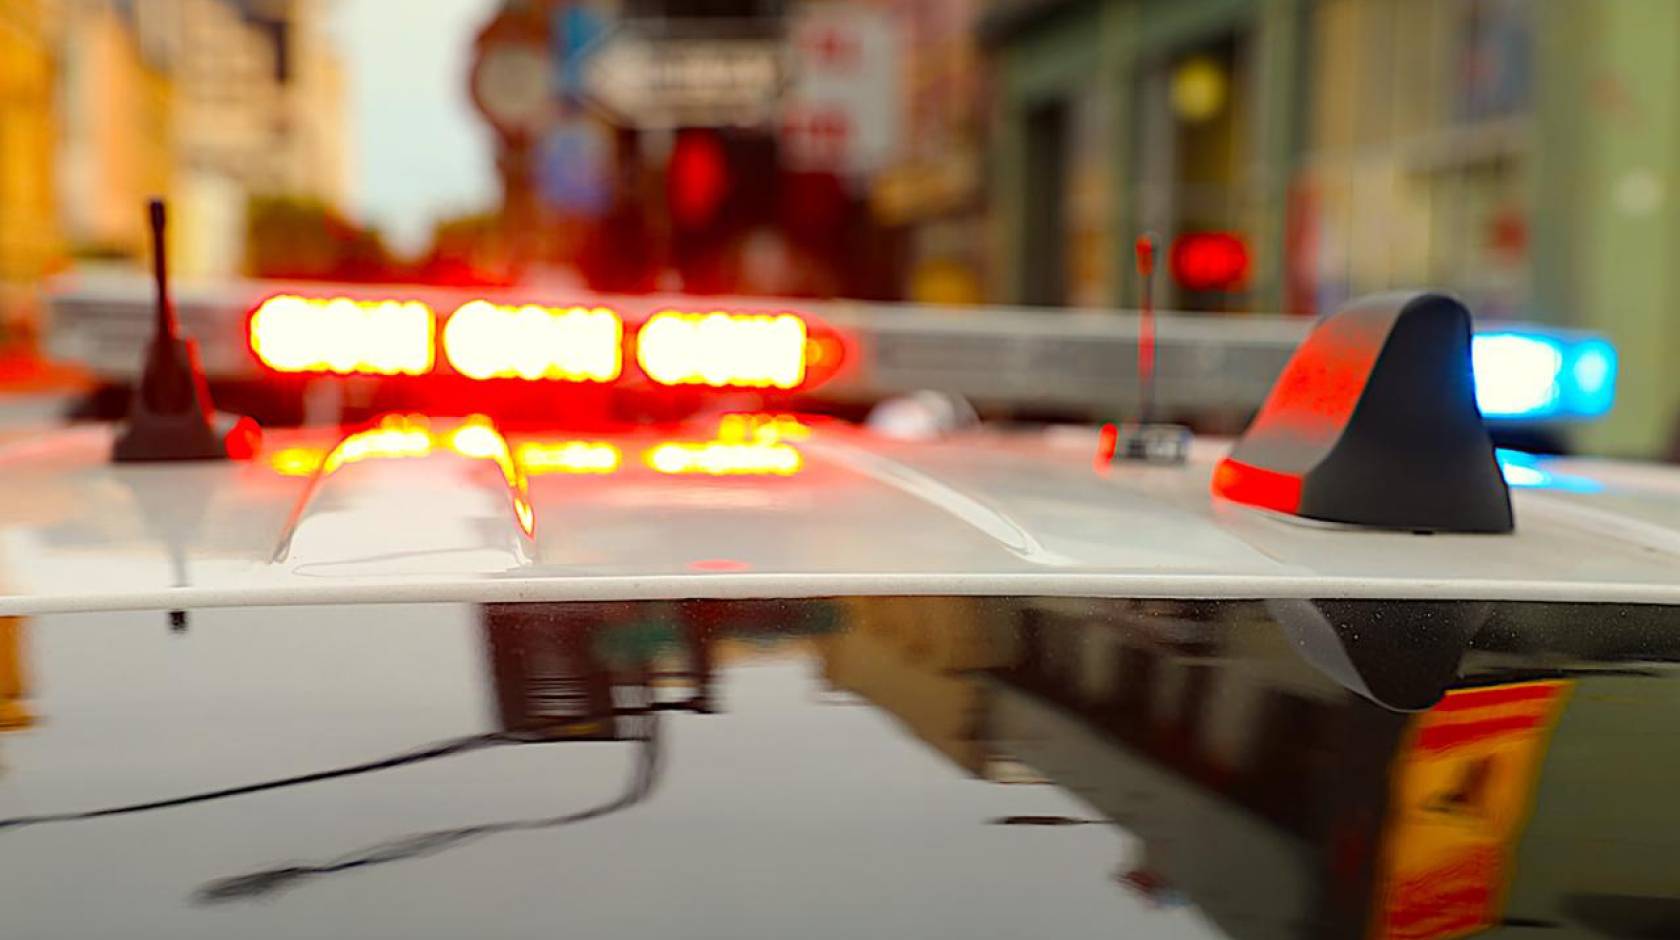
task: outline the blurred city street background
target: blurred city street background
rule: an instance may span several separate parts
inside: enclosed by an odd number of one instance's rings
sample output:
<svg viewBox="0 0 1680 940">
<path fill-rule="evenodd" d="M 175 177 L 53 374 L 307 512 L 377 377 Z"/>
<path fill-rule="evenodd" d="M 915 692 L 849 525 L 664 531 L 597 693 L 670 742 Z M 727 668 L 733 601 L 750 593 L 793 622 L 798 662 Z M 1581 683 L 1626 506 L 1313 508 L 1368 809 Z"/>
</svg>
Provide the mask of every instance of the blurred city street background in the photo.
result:
<svg viewBox="0 0 1680 940">
<path fill-rule="evenodd" d="M 142 202 L 155 193 L 170 201 L 172 270 L 182 285 L 261 279 L 883 301 L 939 308 L 1042 307 L 1046 331 L 1067 311 L 1131 309 L 1139 302 L 1134 240 L 1149 231 L 1161 244 L 1160 308 L 1241 317 L 1321 314 L 1362 293 L 1406 286 L 1452 290 L 1485 322 L 1512 320 L 1601 333 L 1616 343 L 1622 367 L 1613 411 L 1569 433 L 1571 447 L 1589 453 L 1680 459 L 1680 200 L 1680 4 L 1671 0 L 382 0 L 0 0 L 0 428 L 34 427 L 100 384 L 100 376 L 48 351 L 54 285 L 149 263 Z"/>
</svg>

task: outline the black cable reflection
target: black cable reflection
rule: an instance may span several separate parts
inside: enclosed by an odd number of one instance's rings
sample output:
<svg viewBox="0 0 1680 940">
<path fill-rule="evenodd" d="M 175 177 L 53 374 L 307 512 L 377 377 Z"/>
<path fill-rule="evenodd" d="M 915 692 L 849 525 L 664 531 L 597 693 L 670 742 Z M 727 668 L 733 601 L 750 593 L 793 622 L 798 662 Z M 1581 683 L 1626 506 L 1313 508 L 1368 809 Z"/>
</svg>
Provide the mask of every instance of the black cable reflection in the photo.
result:
<svg viewBox="0 0 1680 940">
<path fill-rule="evenodd" d="M 317 864 L 283 866 L 210 882 L 194 892 L 195 901 L 212 904 L 266 896 L 310 878 L 433 854 L 481 837 L 509 832 L 556 828 L 600 817 L 630 807 L 649 798 L 656 784 L 661 766 L 659 740 L 659 712 L 673 708 L 688 709 L 688 703 L 646 703 L 624 710 L 638 720 L 629 724 L 625 739 L 639 744 L 639 755 L 626 790 L 612 800 L 582 810 L 556 816 L 495 822 L 400 837 Z M 39 825 L 93 820 L 181 807 L 386 770 L 505 745 L 561 742 L 568 739 L 554 734 L 576 726 L 572 721 L 548 728 L 490 733 L 449 740 L 396 756 L 335 769 L 172 798 L 84 811 L 19 816 L 0 820 L 0 832 Z"/>
<path fill-rule="evenodd" d="M 540 742 L 548 739 L 535 732 L 498 732 L 455 739 L 431 745 L 403 754 L 370 762 L 285 778 L 165 799 L 85 811 L 43 814 L 0 819 L 0 832 L 38 825 L 90 820 L 166 809 L 230 798 L 345 777 L 370 773 L 507 744 Z"/>
<path fill-rule="evenodd" d="M 501 821 L 417 834 L 383 842 L 321 863 L 282 866 L 205 883 L 194 894 L 194 900 L 202 904 L 216 904 L 268 896 L 312 878 L 434 854 L 483 837 L 517 831 L 530 831 L 557 828 L 594 819 L 634 806 L 648 798 L 657 783 L 660 766 L 659 711 L 650 709 L 644 716 L 642 733 L 631 738 L 639 743 L 639 757 L 624 793 L 611 800 L 576 812 L 547 817 Z"/>
</svg>

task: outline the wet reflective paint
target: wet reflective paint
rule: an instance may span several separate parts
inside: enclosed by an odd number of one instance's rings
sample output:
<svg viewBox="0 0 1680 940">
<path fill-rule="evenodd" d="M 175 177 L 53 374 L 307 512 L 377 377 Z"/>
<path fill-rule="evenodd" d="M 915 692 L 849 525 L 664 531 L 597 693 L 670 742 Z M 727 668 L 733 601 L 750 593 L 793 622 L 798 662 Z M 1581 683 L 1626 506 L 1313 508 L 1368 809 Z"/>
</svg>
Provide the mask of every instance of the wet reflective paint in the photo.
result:
<svg viewBox="0 0 1680 940">
<path fill-rule="evenodd" d="M 1379 601 L 1320 603 L 1340 661 L 1300 656 L 1303 609 L 1260 602 L 1051 598 L 880 597 L 769 601 L 383 606 L 195 611 L 186 633 L 168 633 L 160 612 L 50 616 L 0 623 L 0 714 L 30 716 L 0 727 L 0 919 L 7 936 L 533 936 L 583 924 L 593 936 L 647 936 L 679 923 L 681 934 L 742 936 L 1449 937 L 1500 925 L 1558 937 L 1663 936 L 1679 901 L 1680 847 L 1672 762 L 1656 759 L 1676 716 L 1680 611 L 1667 607 L 1504 603 L 1405 608 Z M 1394 669 L 1387 645 L 1444 642 L 1415 630 L 1443 616 L 1461 621 L 1447 670 Z M 1404 711 L 1385 700 L 1421 692 L 1423 705 Z"/>
</svg>

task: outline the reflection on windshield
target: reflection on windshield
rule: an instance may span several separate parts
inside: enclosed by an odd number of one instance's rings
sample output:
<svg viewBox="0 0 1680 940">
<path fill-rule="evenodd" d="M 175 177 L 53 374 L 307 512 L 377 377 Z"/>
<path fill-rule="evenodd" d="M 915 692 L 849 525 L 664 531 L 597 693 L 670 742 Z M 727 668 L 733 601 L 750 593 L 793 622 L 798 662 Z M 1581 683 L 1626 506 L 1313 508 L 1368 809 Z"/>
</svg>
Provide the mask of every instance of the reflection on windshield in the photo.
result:
<svg viewBox="0 0 1680 940">
<path fill-rule="evenodd" d="M 22 654 L 25 619 L 20 617 L 0 617 L 0 733 L 28 728 L 34 721 L 25 701 L 26 690 Z"/>
<path fill-rule="evenodd" d="M 940 756 L 945 775 L 1027 790 L 1059 788 L 1087 810 L 974 815 L 972 826 L 1113 833 L 1107 889 L 1166 908 L 1189 905 L 1227 937 L 1450 938 L 1506 924 L 1646 937 L 1676 909 L 1673 864 L 1659 861 L 1647 841 L 1672 830 L 1671 772 L 1648 760 L 1655 730 L 1673 722 L 1668 684 L 1680 655 L 1672 608 L 1494 603 L 1462 606 L 1339 601 L 1302 608 L 1285 603 L 1053 598 L 875 597 L 807 600 L 492 604 L 476 608 L 474 630 L 493 728 L 386 758 L 169 798 L 0 819 L 0 856 L 12 832 L 254 796 L 429 763 L 469 764 L 502 745 L 630 747 L 630 773 L 622 787 L 591 802 L 572 788 L 555 791 L 563 812 L 459 821 L 350 846 L 321 844 L 319 857 L 262 866 L 260 843 L 249 867 L 200 883 L 192 896 L 202 904 L 261 897 L 329 875 L 441 853 L 491 836 L 560 828 L 671 800 L 700 813 L 680 784 L 659 785 L 670 765 L 744 760 L 754 742 L 728 737 L 731 724 L 768 706 L 761 698 L 730 702 L 741 648 L 775 648 L 809 664 L 815 684 L 805 708 L 870 707 Z M 1382 698 L 1420 695 L 1383 671 L 1397 628 L 1416 645 L 1451 641 L 1453 668 L 1432 701 L 1402 708 Z M 18 623 L 0 637 L 0 690 L 19 708 Z M 824 742 L 840 767 L 863 739 Z M 1426 672 L 1439 657 L 1432 652 L 1412 662 Z"/>
</svg>

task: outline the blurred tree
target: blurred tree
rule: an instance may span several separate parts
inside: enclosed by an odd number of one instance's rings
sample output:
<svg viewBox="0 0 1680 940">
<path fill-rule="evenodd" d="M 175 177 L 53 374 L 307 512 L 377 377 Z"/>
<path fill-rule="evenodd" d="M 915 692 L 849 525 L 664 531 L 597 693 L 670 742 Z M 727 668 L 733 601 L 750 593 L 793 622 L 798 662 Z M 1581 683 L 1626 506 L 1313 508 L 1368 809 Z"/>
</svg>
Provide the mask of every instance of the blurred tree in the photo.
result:
<svg viewBox="0 0 1680 940">
<path fill-rule="evenodd" d="M 514 248 L 502 216 L 495 212 L 483 212 L 441 219 L 434 223 L 431 244 L 414 268 L 413 277 L 424 283 L 462 286 L 511 284 L 515 280 L 517 265 Z"/>
<path fill-rule="evenodd" d="M 246 272 L 254 277 L 314 280 L 371 281 L 396 279 L 400 271 L 377 230 L 357 226 L 331 207 L 314 199 L 264 196 L 252 198 L 247 211 Z"/>
</svg>

